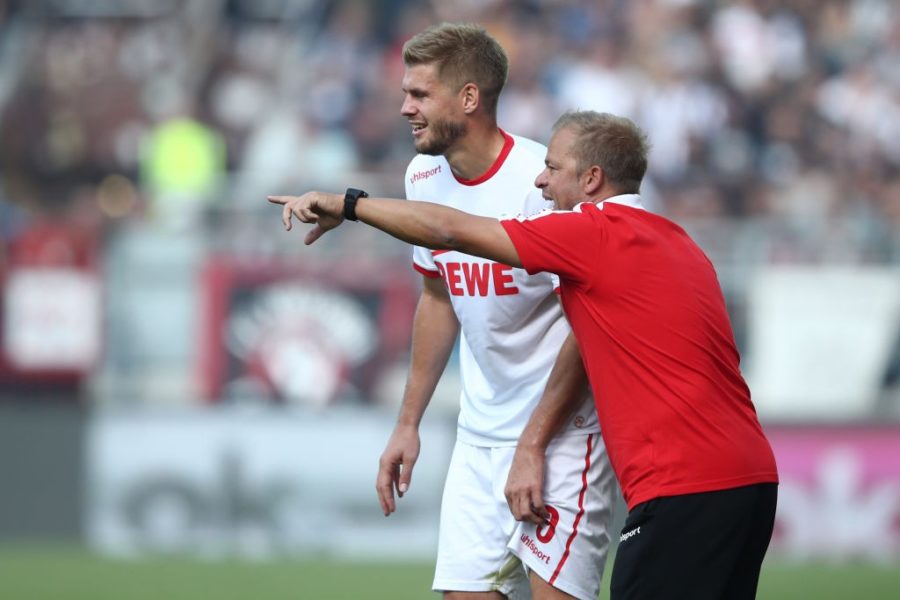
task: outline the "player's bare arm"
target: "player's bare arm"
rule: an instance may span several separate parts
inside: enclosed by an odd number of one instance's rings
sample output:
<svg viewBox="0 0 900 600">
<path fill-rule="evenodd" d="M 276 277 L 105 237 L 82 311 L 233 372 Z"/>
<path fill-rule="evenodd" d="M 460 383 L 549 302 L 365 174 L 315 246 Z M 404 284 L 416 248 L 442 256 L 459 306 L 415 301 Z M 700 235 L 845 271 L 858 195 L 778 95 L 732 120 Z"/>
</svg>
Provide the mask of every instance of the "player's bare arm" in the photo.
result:
<svg viewBox="0 0 900 600">
<path fill-rule="evenodd" d="M 582 403 L 588 382 L 578 345 L 571 332 L 561 348 L 540 401 L 529 420 L 519 440 L 505 487 L 505 494 L 510 510 L 517 521 L 528 521 L 540 525 L 549 517 L 543 498 L 545 459 L 547 446 Z"/>
<path fill-rule="evenodd" d="M 359 198 L 355 211 L 358 219 L 403 241 L 432 249 L 452 249 L 515 267 L 521 267 L 522 263 L 511 240 L 499 221 L 493 218 L 480 217 L 433 203 L 381 198 Z M 318 192 L 309 192 L 301 196 L 268 196 L 269 201 L 283 206 L 282 219 L 286 229 L 292 230 L 292 216 L 305 223 L 313 223 L 317 226 L 309 232 L 304 240 L 307 245 L 313 243 L 326 232 L 343 223 L 344 199 L 343 195 Z"/>
<path fill-rule="evenodd" d="M 376 489 L 383 512 L 387 517 L 396 510 L 395 492 L 401 498 L 411 485 L 412 470 L 418 457 L 420 446 L 419 425 L 449 358 L 459 330 L 459 325 L 444 284 L 443 279 L 424 277 L 423 290 L 416 309 L 413 325 L 410 367 L 397 424 L 380 459 L 376 483 Z"/>
</svg>

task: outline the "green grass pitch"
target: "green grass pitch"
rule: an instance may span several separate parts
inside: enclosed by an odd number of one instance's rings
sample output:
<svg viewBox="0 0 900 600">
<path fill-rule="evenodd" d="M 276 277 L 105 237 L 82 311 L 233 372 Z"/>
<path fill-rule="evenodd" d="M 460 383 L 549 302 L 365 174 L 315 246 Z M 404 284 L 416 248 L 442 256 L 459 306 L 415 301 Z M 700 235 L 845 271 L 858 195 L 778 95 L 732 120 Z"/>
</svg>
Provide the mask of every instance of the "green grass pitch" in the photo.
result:
<svg viewBox="0 0 900 600">
<path fill-rule="evenodd" d="M 101 558 L 74 547 L 21 545 L 0 544 L 0 597 L 4 600 L 200 600 L 411 600 L 440 598 L 429 591 L 432 572 L 430 564 L 363 563 L 322 560 L 292 560 L 259 562 L 233 561 L 202 561 L 194 559 L 112 560 Z M 846 599 L 884 600 L 900 598 L 900 565 L 794 566 L 770 560 L 765 567 L 757 598 L 769 600 Z M 600 598 L 609 598 L 606 590 Z"/>
</svg>

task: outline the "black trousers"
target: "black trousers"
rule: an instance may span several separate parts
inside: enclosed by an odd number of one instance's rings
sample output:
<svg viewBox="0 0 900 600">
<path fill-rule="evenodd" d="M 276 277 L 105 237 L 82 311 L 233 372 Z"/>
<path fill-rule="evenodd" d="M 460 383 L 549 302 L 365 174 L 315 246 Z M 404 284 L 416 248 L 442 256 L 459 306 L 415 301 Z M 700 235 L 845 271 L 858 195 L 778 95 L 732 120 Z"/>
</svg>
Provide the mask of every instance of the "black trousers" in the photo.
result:
<svg viewBox="0 0 900 600">
<path fill-rule="evenodd" d="M 718 491 L 657 498 L 638 505 L 629 513 L 621 535 L 611 579 L 611 600 L 706 600 L 739 600 L 755 598 L 761 565 L 772 535 L 777 498 L 777 483 L 753 485 Z"/>
</svg>

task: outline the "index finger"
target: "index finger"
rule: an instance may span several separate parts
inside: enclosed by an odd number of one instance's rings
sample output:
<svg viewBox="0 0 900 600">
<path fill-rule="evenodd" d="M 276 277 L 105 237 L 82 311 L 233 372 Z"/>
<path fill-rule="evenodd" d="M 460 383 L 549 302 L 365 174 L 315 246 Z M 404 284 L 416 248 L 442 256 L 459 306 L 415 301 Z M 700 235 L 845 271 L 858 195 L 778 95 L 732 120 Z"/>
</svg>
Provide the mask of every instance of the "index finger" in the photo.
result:
<svg viewBox="0 0 900 600">
<path fill-rule="evenodd" d="M 290 210 L 287 203 L 293 198 L 290 196 L 275 196 L 271 195 L 267 197 L 267 202 L 284 206 L 282 213 L 282 221 L 287 231 L 290 231 L 292 226 Z"/>
</svg>

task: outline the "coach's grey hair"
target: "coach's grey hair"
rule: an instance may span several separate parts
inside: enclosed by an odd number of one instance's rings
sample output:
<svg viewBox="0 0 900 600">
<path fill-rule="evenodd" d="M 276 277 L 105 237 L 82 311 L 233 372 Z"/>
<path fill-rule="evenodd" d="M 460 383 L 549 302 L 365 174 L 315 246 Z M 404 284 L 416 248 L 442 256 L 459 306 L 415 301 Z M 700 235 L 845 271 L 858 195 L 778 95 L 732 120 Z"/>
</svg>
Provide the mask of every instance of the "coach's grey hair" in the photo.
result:
<svg viewBox="0 0 900 600">
<path fill-rule="evenodd" d="M 650 147 L 646 134 L 631 120 L 610 114 L 591 111 L 570 111 L 563 114 L 553 126 L 554 133 L 562 129 L 570 128 L 577 134 L 571 150 L 576 160 L 578 175 L 594 165 L 600 166 L 605 175 L 620 193 L 638 193 L 647 168 L 647 157 Z"/>
<path fill-rule="evenodd" d="M 481 27 L 473 24 L 443 23 L 417 34 L 405 43 L 403 49 L 403 60 L 407 67 L 424 64 L 436 64 L 437 74 L 441 81 L 458 90 L 468 83 L 473 83 L 478 87 L 483 104 L 489 115 L 495 116 L 499 96 L 506 82 L 508 74 L 508 58 L 501 45 Z"/>
</svg>

